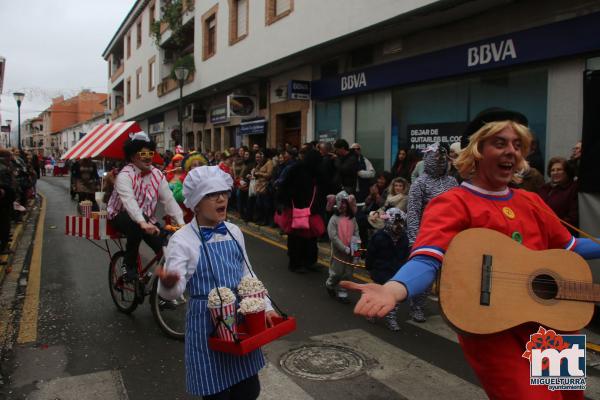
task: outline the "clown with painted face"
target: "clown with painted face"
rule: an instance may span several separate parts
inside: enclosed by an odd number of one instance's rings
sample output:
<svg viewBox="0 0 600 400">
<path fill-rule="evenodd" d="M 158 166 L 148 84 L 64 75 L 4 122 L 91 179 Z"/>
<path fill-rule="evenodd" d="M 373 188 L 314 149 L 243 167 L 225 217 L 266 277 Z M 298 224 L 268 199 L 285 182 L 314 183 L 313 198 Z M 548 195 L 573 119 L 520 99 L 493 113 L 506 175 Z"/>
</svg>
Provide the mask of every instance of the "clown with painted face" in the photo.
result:
<svg viewBox="0 0 600 400">
<path fill-rule="evenodd" d="M 138 277 L 137 268 L 137 260 L 139 245 L 143 239 L 157 254 L 162 248 L 162 239 L 158 237 L 159 231 L 155 214 L 159 200 L 163 205 L 166 212 L 178 224 L 184 224 L 182 211 L 174 198 L 164 174 L 152 165 L 156 145 L 145 132 L 136 132 L 126 141 L 123 149 L 128 163 L 117 175 L 114 189 L 108 202 L 107 210 L 110 223 L 127 237 L 125 260 L 123 275 L 123 280 L 127 282 L 135 281 Z"/>
<path fill-rule="evenodd" d="M 526 166 L 525 156 L 529 152 L 532 136 L 527 126 L 527 117 L 517 112 L 496 108 L 483 111 L 469 124 L 462 140 L 463 148 L 455 163 L 457 169 L 465 180 L 462 184 L 432 199 L 426 207 L 408 262 L 384 285 L 372 284 L 361 285 L 351 282 L 341 282 L 345 287 L 363 292 L 354 313 L 371 317 L 376 316 L 383 317 L 400 302 L 423 293 L 434 281 L 450 242 L 459 233 L 470 228 L 488 228 L 504 234 L 532 250 L 563 249 L 574 251 L 587 259 L 600 258 L 600 246 L 589 239 L 577 239 L 564 227 L 538 195 L 508 186 L 515 172 Z M 466 358 L 478 377 L 489 398 L 498 399 L 583 399 L 583 391 L 550 391 L 547 387 L 529 385 L 530 365 L 528 360 L 521 357 L 531 334 L 538 330 L 538 324 L 526 323 L 497 333 L 482 335 L 457 335 Z"/>
</svg>

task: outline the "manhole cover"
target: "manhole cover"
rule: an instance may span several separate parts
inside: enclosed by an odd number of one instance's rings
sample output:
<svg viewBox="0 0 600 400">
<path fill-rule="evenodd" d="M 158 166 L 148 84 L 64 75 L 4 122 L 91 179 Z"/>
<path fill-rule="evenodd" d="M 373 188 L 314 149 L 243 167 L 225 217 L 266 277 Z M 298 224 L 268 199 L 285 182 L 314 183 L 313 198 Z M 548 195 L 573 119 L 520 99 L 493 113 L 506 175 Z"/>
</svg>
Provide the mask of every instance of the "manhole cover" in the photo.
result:
<svg viewBox="0 0 600 400">
<path fill-rule="evenodd" d="M 312 345 L 302 347 L 291 351 L 283 355 L 280 361 L 282 368 L 287 372 L 292 375 L 307 379 L 316 380 L 337 380 L 356 376 L 362 373 L 365 365 L 365 361 L 362 355 L 348 348 L 332 345 Z"/>
</svg>

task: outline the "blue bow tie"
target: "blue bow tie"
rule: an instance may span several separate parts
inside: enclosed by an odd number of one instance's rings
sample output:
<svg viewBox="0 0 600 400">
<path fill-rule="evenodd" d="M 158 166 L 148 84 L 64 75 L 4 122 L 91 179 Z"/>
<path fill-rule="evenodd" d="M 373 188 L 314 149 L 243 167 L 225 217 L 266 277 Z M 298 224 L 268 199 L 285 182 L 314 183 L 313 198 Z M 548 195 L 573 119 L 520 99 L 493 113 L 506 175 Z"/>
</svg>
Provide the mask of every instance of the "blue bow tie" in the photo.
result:
<svg viewBox="0 0 600 400">
<path fill-rule="evenodd" d="M 227 229 L 223 221 L 213 228 L 208 228 L 202 227 L 200 230 L 200 234 L 201 234 L 204 241 L 209 241 L 212 237 L 214 233 L 225 235 L 227 234 Z"/>
</svg>

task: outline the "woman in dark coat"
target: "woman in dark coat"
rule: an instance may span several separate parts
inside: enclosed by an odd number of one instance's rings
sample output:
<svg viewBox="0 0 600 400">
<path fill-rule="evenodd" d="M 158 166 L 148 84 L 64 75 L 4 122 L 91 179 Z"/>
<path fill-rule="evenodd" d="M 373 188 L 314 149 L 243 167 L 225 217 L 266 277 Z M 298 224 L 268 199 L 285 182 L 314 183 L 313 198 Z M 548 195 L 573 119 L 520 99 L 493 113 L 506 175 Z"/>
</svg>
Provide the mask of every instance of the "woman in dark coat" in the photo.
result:
<svg viewBox="0 0 600 400">
<path fill-rule="evenodd" d="M 555 212 L 557 216 L 575 227 L 579 227 L 578 212 L 578 186 L 576 181 L 574 181 L 574 170 L 565 158 L 559 157 L 553 157 L 548 164 L 547 173 L 550 178 L 549 182 L 543 185 L 539 192 L 540 196 L 549 207 Z M 575 234 L 577 233 L 570 229 L 571 233 Z"/>
<path fill-rule="evenodd" d="M 303 153 L 303 159 L 290 168 L 277 190 L 278 203 L 283 206 L 282 212 L 276 217 L 276 221 L 288 236 L 287 242 L 289 262 L 288 268 L 293 272 L 304 273 L 316 263 L 318 253 L 317 240 L 324 232 L 325 226 L 320 216 L 325 205 L 317 201 L 321 196 L 318 192 L 317 179 L 321 155 L 315 149 L 305 149 Z M 301 209 L 311 206 L 310 229 L 306 230 L 291 229 L 291 216 L 293 207 Z"/>
</svg>

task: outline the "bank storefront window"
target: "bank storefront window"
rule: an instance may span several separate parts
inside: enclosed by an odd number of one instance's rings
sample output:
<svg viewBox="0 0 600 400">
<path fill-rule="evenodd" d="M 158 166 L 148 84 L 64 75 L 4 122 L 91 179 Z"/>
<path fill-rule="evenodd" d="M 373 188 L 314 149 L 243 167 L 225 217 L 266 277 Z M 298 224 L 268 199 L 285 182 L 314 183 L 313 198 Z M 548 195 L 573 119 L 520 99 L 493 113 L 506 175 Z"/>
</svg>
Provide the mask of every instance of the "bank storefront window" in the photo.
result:
<svg viewBox="0 0 600 400">
<path fill-rule="evenodd" d="M 438 82 L 394 89 L 392 95 L 392 142 L 391 157 L 395 157 L 398 148 L 410 148 L 423 149 L 433 142 L 440 140 L 449 144 L 459 139 L 469 120 L 482 110 L 491 107 L 501 107 L 521 112 L 527 116 L 532 131 L 539 140 L 541 153 L 545 155 L 547 95 L 547 71 L 543 69 L 520 71 L 505 71 L 488 73 L 476 77 L 450 81 Z"/>
<path fill-rule="evenodd" d="M 386 116 L 385 109 L 385 96 L 383 92 L 377 92 L 356 96 L 356 142 L 361 145 L 361 153 L 370 160 L 376 171 L 384 171 L 384 155 L 383 148 L 385 141 L 385 131 L 387 126 L 389 126 L 389 110 Z"/>
<path fill-rule="evenodd" d="M 341 106 L 339 102 L 335 101 L 331 101 L 327 102 L 316 102 L 315 109 L 316 113 L 315 122 L 316 139 L 320 141 L 330 142 L 332 143 L 340 137 L 341 125 Z"/>
</svg>

